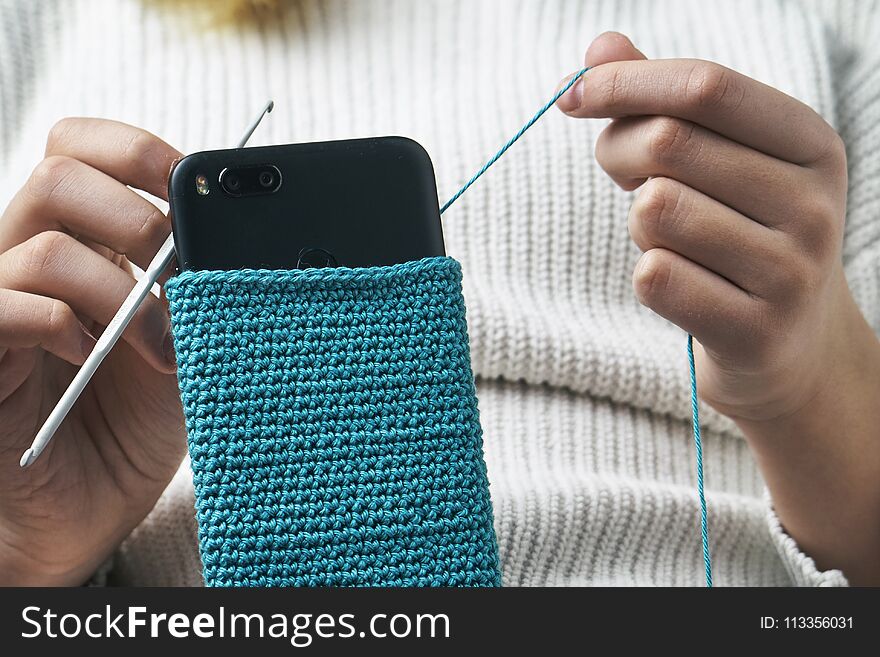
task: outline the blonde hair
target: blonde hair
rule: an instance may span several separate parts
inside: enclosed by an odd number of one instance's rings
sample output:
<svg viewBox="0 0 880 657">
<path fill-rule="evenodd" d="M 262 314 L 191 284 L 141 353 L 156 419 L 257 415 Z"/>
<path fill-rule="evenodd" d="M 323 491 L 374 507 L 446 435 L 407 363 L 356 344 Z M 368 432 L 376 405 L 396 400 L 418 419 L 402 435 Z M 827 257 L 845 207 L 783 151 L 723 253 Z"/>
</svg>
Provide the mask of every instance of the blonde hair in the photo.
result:
<svg viewBox="0 0 880 657">
<path fill-rule="evenodd" d="M 276 15 L 284 9 L 286 5 L 291 4 L 295 0 L 146 0 L 152 4 L 168 10 L 181 10 L 189 12 L 206 24 L 215 25 L 221 25 L 244 21 L 262 20 Z"/>
</svg>

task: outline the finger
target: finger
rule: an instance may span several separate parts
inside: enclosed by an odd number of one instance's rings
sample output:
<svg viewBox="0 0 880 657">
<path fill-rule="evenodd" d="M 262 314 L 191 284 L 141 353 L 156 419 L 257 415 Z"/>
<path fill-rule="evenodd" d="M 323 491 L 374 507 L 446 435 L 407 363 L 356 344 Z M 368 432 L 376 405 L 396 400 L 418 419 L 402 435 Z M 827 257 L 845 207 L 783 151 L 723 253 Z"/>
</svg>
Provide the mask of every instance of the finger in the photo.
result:
<svg viewBox="0 0 880 657">
<path fill-rule="evenodd" d="M 126 257 L 111 250 L 110 248 L 82 237 L 77 237 L 77 240 L 84 244 L 93 251 L 114 264 L 131 277 L 137 279 L 132 265 Z M 92 319 L 81 316 L 80 320 L 88 331 L 93 334 L 99 334 L 103 328 L 100 323 Z"/>
<path fill-rule="evenodd" d="M 585 55 L 584 62 L 585 66 L 591 67 L 610 62 L 628 60 L 642 60 L 647 58 L 632 43 L 629 38 L 618 32 L 605 32 L 596 37 L 590 45 Z M 571 74 L 562 80 L 556 90 L 565 86 L 574 74 Z M 561 100 L 556 104 L 562 108 L 561 102 L 565 102 Z"/>
<path fill-rule="evenodd" d="M 573 116 L 583 118 L 614 118 L 637 115 L 666 115 L 688 120 L 764 153 L 793 163 L 807 165 L 837 155 L 837 136 L 824 120 L 808 106 L 777 90 L 720 65 L 699 60 L 668 60 L 624 61 L 603 64 L 592 69 L 560 100 L 560 108 Z"/>
<path fill-rule="evenodd" d="M 95 342 L 82 325 L 69 305 L 60 300 L 9 289 L 0 289 L 0 346 L 7 348 L 28 348 L 39 347 L 74 365 L 82 364 Z"/>
<path fill-rule="evenodd" d="M 636 189 L 647 177 L 662 176 L 676 179 L 765 225 L 782 228 L 793 221 L 800 222 L 800 214 L 790 196 L 779 191 L 803 188 L 806 171 L 801 167 L 772 157 L 732 141 L 689 121 L 663 116 L 642 116 L 615 120 L 601 133 L 596 145 L 596 159 L 607 173 L 626 190 Z"/>
<path fill-rule="evenodd" d="M 75 235 L 76 239 L 87 246 L 92 250 L 122 269 L 127 273 L 134 276 L 132 265 L 130 260 L 124 255 L 116 252 L 104 245 L 80 235 Z"/>
<path fill-rule="evenodd" d="M 135 284 L 135 280 L 115 265 L 65 233 L 51 231 L 40 234 L 0 255 L 0 287 L 57 298 L 67 303 L 77 312 L 106 326 L 110 321 Z M 168 314 L 161 301 L 152 294 L 148 294 L 122 336 L 141 356 L 157 370 L 169 373 L 174 371 L 171 357 Z"/>
<path fill-rule="evenodd" d="M 629 231 L 635 243 L 645 252 L 658 248 L 673 251 L 719 275 L 755 296 L 770 298 L 787 289 L 792 264 L 795 260 L 788 242 L 781 233 L 766 228 L 719 202 L 675 180 L 667 178 L 653 178 L 647 182 L 631 206 L 628 218 Z"/>
<path fill-rule="evenodd" d="M 637 297 L 641 303 L 694 336 L 707 348 L 721 354 L 733 354 L 743 352 L 759 328 L 763 302 L 752 297 L 723 278 L 678 254 L 658 247 L 644 253 L 636 266 L 633 276 L 633 286 Z"/>
<path fill-rule="evenodd" d="M 585 66 L 595 66 L 616 61 L 630 61 L 647 59 L 645 55 L 635 47 L 628 37 L 618 32 L 609 31 L 601 34 L 593 40 L 586 52 L 584 59 Z"/>
<path fill-rule="evenodd" d="M 113 252 L 123 254 L 144 269 L 170 233 L 170 223 L 162 212 L 149 201 L 108 175 L 78 160 L 65 156 L 53 155 L 43 160 L 36 168 L 26 184 L 15 196 L 8 207 L 0 231 L 0 250 L 5 250 L 38 234 L 50 230 L 62 230 L 105 246 Z"/>
<path fill-rule="evenodd" d="M 91 118 L 65 118 L 54 125 L 49 134 L 46 149 L 46 156 L 61 155 L 79 160 L 103 172 L 121 182 L 166 200 L 168 180 L 173 163 L 182 156 L 180 152 L 149 132 L 120 122 Z"/>
</svg>

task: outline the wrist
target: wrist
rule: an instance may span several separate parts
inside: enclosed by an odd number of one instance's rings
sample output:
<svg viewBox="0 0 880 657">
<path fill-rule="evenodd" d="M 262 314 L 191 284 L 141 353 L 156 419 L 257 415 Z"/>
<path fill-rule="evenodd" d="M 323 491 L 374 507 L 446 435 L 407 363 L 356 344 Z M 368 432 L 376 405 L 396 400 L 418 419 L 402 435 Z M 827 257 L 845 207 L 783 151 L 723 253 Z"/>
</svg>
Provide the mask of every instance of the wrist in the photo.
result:
<svg viewBox="0 0 880 657">
<path fill-rule="evenodd" d="M 787 532 L 821 569 L 837 568 L 843 571 L 852 584 L 880 584 L 880 567 L 875 556 L 880 552 L 880 526 L 864 519 L 880 517 L 880 408 L 880 343 L 849 296 L 847 309 L 840 309 L 841 324 L 846 330 L 838 334 L 821 363 L 821 384 L 812 389 L 805 403 L 796 406 L 792 412 L 761 419 L 739 417 L 733 418 L 743 432 L 770 491 L 776 513 Z"/>
</svg>

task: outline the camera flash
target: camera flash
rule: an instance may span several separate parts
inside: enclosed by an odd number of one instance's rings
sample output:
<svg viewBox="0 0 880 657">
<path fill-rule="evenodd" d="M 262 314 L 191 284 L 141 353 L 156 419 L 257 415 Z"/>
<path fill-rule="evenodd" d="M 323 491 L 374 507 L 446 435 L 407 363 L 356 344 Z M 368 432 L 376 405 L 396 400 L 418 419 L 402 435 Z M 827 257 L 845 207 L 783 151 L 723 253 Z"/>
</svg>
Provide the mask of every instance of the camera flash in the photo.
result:
<svg viewBox="0 0 880 657">
<path fill-rule="evenodd" d="M 195 179 L 196 185 L 196 189 L 198 194 L 204 196 L 209 194 L 210 190 L 207 177 L 202 174 L 198 174 Z"/>
</svg>

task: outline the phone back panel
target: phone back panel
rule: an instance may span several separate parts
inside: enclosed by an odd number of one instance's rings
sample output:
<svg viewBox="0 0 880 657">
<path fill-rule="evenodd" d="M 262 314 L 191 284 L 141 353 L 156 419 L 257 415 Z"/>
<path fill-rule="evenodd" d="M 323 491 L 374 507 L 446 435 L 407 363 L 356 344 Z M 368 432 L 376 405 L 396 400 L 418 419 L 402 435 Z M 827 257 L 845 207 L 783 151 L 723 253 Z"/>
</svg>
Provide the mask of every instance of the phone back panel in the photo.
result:
<svg viewBox="0 0 880 657">
<path fill-rule="evenodd" d="M 417 142 L 399 136 L 200 152 L 184 158 L 173 170 L 169 191 L 179 270 L 290 269 L 301 267 L 301 255 L 311 252 L 330 253 L 334 265 L 350 267 L 382 266 L 445 255 L 433 168 L 429 156 Z M 281 171 L 282 186 L 273 194 L 236 197 L 225 194 L 217 181 L 224 168 L 270 164 Z M 195 178 L 201 174 L 207 178 L 209 194 L 198 194 Z"/>
</svg>

